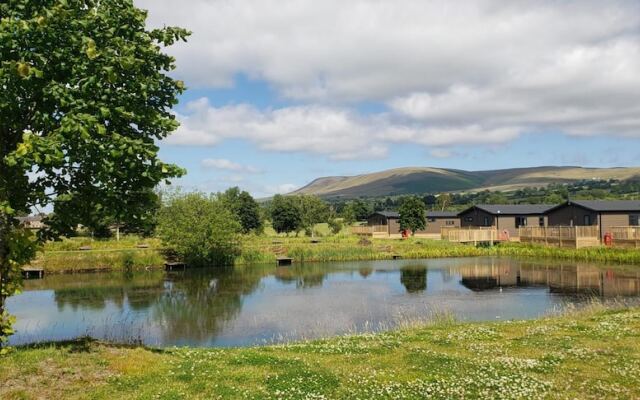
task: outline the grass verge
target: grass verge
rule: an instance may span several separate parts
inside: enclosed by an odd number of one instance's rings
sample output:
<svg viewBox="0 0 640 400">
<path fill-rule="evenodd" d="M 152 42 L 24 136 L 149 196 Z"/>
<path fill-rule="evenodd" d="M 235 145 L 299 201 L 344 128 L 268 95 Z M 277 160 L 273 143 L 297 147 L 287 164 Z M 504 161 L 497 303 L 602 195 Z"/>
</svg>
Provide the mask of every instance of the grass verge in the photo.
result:
<svg viewBox="0 0 640 400">
<path fill-rule="evenodd" d="M 383 239 L 363 240 L 354 236 L 340 235 L 319 238 L 315 244 L 312 239 L 305 237 L 289 237 L 247 236 L 242 238 L 241 253 L 236 260 L 236 265 L 245 265 L 263 263 L 273 263 L 278 255 L 292 257 L 297 263 L 308 262 L 386 260 L 398 257 L 409 259 L 458 257 L 498 256 L 623 264 L 633 265 L 640 264 L 640 251 L 629 249 L 619 249 L 602 247 L 577 249 L 557 248 L 515 243 L 502 244 L 491 247 L 480 247 L 419 238 L 411 238 L 407 240 L 387 240 Z M 160 242 L 156 239 L 141 239 L 133 237 L 117 242 L 113 240 L 105 241 L 95 241 L 86 243 L 82 240 L 68 240 L 48 244 L 32 265 L 44 267 L 47 273 L 59 273 L 89 271 L 155 268 L 162 268 L 164 261 Z M 78 250 L 81 245 L 89 245 L 93 249 L 88 251 Z M 136 246 L 143 242 L 148 243 L 150 247 L 142 249 Z"/>
<path fill-rule="evenodd" d="M 600 305 L 559 317 L 498 323 L 459 323 L 445 319 L 429 326 L 411 327 L 391 332 L 340 337 L 331 339 L 274 346 L 238 349 L 210 349 L 174 348 L 165 350 L 111 345 L 87 340 L 14 349 L 0 360 L 0 399 L 64 398 L 75 399 L 110 399 L 115 398 L 148 399 L 437 399 L 464 398 L 507 399 L 632 399 L 640 397 L 640 309 L 605 309 Z"/>
</svg>

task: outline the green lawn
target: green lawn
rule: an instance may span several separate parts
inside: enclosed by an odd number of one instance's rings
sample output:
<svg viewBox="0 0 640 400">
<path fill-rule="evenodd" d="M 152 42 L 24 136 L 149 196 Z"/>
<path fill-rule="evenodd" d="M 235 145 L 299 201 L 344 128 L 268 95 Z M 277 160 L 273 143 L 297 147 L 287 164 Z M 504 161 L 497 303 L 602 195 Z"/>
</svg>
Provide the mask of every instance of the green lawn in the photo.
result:
<svg viewBox="0 0 640 400">
<path fill-rule="evenodd" d="M 152 399 L 420 399 L 480 398 L 499 399 L 640 399 L 640 308 L 609 310 L 594 305 L 590 310 L 558 317 L 529 321 L 493 323 L 457 323 L 446 318 L 430 326 L 407 328 L 386 333 L 351 336 L 285 345 L 239 349 L 203 349 L 183 348 L 166 350 L 118 346 L 86 341 L 17 349 L 0 359 L 0 399 L 58 398 L 99 399 L 131 398 Z"/>
</svg>

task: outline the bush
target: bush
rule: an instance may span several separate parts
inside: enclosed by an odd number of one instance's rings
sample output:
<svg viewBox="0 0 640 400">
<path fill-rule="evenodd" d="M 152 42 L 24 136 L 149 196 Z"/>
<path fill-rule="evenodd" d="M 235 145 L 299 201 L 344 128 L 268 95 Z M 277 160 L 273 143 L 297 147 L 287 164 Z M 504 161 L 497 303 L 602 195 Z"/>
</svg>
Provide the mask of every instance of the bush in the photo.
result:
<svg viewBox="0 0 640 400">
<path fill-rule="evenodd" d="M 195 266 L 232 265 L 239 252 L 239 235 L 242 228 L 235 214 L 218 199 L 214 196 L 207 196 L 201 193 L 175 194 L 163 205 L 159 213 L 157 232 L 159 237 L 187 264 Z"/>
<path fill-rule="evenodd" d="M 329 228 L 332 234 L 336 235 L 340 233 L 342 231 L 343 227 L 343 223 L 339 220 L 334 218 L 329 220 L 328 223 Z"/>
</svg>

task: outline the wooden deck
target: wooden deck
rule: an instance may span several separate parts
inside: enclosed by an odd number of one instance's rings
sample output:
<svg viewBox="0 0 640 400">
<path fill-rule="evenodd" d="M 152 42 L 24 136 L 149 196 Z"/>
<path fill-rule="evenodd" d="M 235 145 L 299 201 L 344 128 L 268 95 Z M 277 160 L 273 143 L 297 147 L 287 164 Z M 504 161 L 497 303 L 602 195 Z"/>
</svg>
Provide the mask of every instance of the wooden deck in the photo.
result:
<svg viewBox="0 0 640 400">
<path fill-rule="evenodd" d="M 279 266 L 288 266 L 292 265 L 293 261 L 293 258 L 290 257 L 280 256 L 276 258 L 276 265 Z"/>
<path fill-rule="evenodd" d="M 378 237 L 390 237 L 388 225 L 373 225 L 371 226 L 356 226 L 350 227 L 350 232 L 355 235 L 363 236 Z"/>
<path fill-rule="evenodd" d="M 613 227 L 607 230 L 612 234 L 612 244 L 614 247 L 633 248 L 640 248 L 640 226 L 625 226 L 623 227 Z"/>
<path fill-rule="evenodd" d="M 44 276 L 44 269 L 39 267 L 22 267 L 21 272 L 23 280 L 24 279 L 42 279 Z"/>
<path fill-rule="evenodd" d="M 185 270 L 187 269 L 187 265 L 185 263 L 181 262 L 168 262 L 166 263 L 165 264 L 165 269 L 166 271 Z"/>
<path fill-rule="evenodd" d="M 520 242 L 525 243 L 543 244 L 547 246 L 577 248 L 600 246 L 600 234 L 599 226 L 550 226 L 548 227 L 520 227 L 519 232 Z"/>
<path fill-rule="evenodd" d="M 483 228 L 485 227 L 471 227 L 465 228 L 441 227 L 441 234 L 442 240 L 446 240 L 451 242 L 464 243 L 472 243 L 476 244 L 481 243 L 487 243 L 492 244 L 501 240 L 496 229 L 491 227 Z"/>
</svg>

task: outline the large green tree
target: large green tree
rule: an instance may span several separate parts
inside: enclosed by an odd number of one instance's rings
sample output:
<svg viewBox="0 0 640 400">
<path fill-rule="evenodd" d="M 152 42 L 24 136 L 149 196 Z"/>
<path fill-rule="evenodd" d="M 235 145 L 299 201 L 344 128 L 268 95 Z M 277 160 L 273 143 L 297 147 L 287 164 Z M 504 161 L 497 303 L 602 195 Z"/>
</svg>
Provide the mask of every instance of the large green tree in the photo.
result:
<svg viewBox="0 0 640 400">
<path fill-rule="evenodd" d="M 174 67 L 174 60 L 161 49 L 187 37 L 188 32 L 180 28 L 146 29 L 146 12 L 135 7 L 132 0 L 8 0 L 0 2 L 0 338 L 10 333 L 10 320 L 4 307 L 5 299 L 17 290 L 21 266 L 33 257 L 36 243 L 28 234 L 20 230 L 15 218 L 16 214 L 53 204 L 54 216 L 47 221 L 49 228 L 40 235 L 41 240 L 71 231 L 75 226 L 102 213 L 120 219 L 131 219 L 142 207 L 129 207 L 139 193 L 146 193 L 160 182 L 182 174 L 181 168 L 159 161 L 157 143 L 179 126 L 171 109 L 184 89 L 182 82 L 172 79 L 168 74 Z"/>
<path fill-rule="evenodd" d="M 255 232 L 258 233 L 262 231 L 263 223 L 259 205 L 255 199 L 246 191 L 242 191 L 237 187 L 232 187 L 219 195 L 220 198 L 230 210 L 232 210 L 241 224 L 243 233 Z"/>
<path fill-rule="evenodd" d="M 426 207 L 422 200 L 416 196 L 407 196 L 401 199 L 399 210 L 398 209 L 400 215 L 399 220 L 400 228 L 403 230 L 410 230 L 413 236 L 417 230 L 421 230 L 426 228 Z"/>
<path fill-rule="evenodd" d="M 283 233 L 298 232 L 302 227 L 302 214 L 299 202 L 292 196 L 283 196 L 278 194 L 274 196 L 269 207 L 272 224 L 273 229 L 278 233 Z"/>
</svg>

